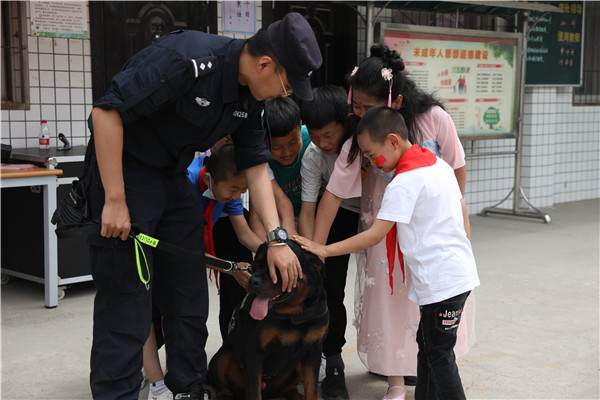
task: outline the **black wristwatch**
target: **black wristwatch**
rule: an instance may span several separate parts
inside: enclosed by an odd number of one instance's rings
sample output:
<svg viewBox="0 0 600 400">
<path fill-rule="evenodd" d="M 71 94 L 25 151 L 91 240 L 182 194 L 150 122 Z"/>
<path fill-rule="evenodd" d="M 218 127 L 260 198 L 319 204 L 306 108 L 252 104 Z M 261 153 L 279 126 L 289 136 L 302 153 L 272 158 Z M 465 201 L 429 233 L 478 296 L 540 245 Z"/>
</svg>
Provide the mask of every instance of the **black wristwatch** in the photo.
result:
<svg viewBox="0 0 600 400">
<path fill-rule="evenodd" d="M 288 234 L 286 230 L 280 227 L 277 227 L 277 228 L 270 232 L 266 235 L 266 241 L 268 242 L 277 241 L 281 243 L 285 243 L 288 238 Z"/>
</svg>

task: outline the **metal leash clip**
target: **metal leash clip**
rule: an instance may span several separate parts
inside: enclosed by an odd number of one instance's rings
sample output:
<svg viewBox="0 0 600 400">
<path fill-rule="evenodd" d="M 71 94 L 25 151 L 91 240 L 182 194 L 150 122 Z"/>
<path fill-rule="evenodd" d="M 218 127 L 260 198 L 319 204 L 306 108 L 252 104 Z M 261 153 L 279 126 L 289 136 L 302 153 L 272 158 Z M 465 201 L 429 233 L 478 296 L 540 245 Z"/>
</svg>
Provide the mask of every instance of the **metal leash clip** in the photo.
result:
<svg viewBox="0 0 600 400">
<path fill-rule="evenodd" d="M 239 271 L 248 271 L 250 270 L 250 266 L 246 267 L 239 267 L 237 262 L 233 261 L 228 261 L 226 262 L 230 263 L 230 268 L 225 271 L 231 271 L 229 272 L 235 273 Z"/>
</svg>

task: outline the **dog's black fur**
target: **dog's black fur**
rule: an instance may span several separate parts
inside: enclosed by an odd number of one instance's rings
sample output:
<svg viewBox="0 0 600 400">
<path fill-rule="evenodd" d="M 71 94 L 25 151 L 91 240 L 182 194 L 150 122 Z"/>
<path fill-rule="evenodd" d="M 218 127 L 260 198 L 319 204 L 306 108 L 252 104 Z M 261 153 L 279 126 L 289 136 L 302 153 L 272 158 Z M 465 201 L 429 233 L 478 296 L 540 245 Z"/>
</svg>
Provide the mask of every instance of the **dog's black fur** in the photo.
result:
<svg viewBox="0 0 600 400">
<path fill-rule="evenodd" d="M 296 242 L 289 240 L 288 244 L 302 265 L 303 279 L 297 281 L 297 286 L 291 293 L 281 292 L 281 276 L 275 286 L 270 279 L 267 264 L 267 243 L 261 246 L 252 265 L 252 275 L 248 284 L 248 295 L 233 314 L 227 340 L 209 363 L 208 383 L 216 387 L 218 399 L 255 399 L 281 397 L 288 399 L 303 399 L 297 390 L 299 382 L 303 380 L 305 398 L 317 400 L 318 375 L 323 344 L 329 324 L 329 315 L 321 270 L 323 265 L 318 257 L 301 249 Z M 250 311 L 256 296 L 269 298 L 268 312 L 262 321 L 252 318 Z"/>
</svg>

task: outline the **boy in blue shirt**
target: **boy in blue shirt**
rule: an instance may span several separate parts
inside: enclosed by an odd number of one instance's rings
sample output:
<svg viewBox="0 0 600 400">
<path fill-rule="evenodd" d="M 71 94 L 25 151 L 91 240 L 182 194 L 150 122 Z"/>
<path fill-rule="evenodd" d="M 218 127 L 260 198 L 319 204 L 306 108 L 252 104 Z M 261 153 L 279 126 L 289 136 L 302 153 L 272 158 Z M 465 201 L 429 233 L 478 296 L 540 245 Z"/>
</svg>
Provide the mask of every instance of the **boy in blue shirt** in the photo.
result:
<svg viewBox="0 0 600 400">
<path fill-rule="evenodd" d="M 245 247 L 254 252 L 262 242 L 259 238 L 252 234 L 243 216 L 243 205 L 241 199 L 241 194 L 246 192 L 247 186 L 245 175 L 235 168 L 234 149 L 232 145 L 228 144 L 215 150 L 207 160 L 205 155 L 196 156 L 187 170 L 188 177 L 194 186 L 204 213 L 207 224 L 205 230 L 205 240 L 220 216 L 224 213 L 228 215 L 239 239 Z M 214 243 L 206 245 L 206 251 L 213 254 Z"/>
<path fill-rule="evenodd" d="M 206 223 L 204 229 L 205 251 L 211 255 L 239 261 L 252 262 L 252 257 L 250 253 L 239 249 L 239 243 L 251 252 L 256 252 L 259 246 L 263 241 L 253 233 L 248 224 L 244 215 L 244 208 L 240 196 L 247 191 L 247 182 L 244 174 L 236 169 L 234 150 L 233 145 L 227 144 L 213 151 L 210 157 L 203 155 L 196 156 L 187 169 L 188 176 L 194 187 L 204 214 Z M 213 232 L 214 226 L 223 214 L 228 215 L 236 237 L 214 237 Z M 238 273 L 231 274 L 243 289 L 244 289 L 250 274 Z M 226 254 L 217 254 L 215 242 L 225 242 L 230 251 Z M 223 336 L 227 331 L 227 324 L 231 311 L 226 318 L 225 325 L 221 324 L 221 331 Z M 229 293 L 221 294 L 221 298 L 228 297 Z M 222 274 L 220 282 L 223 283 L 224 278 Z M 220 318 L 224 311 L 221 307 Z M 243 298 L 243 294 L 239 299 Z"/>
</svg>

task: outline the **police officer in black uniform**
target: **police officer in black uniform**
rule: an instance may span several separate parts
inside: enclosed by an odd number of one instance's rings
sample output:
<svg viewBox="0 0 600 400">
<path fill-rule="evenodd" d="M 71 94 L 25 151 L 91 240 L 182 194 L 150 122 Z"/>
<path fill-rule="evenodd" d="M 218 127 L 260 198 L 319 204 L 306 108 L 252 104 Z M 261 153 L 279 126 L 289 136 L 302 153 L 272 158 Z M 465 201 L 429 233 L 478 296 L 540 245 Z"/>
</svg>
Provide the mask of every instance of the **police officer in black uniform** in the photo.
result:
<svg viewBox="0 0 600 400">
<path fill-rule="evenodd" d="M 293 92 L 301 99 L 311 99 L 310 76 L 323 62 L 313 31 L 303 16 L 291 13 L 247 40 L 234 39 L 193 31 L 178 31 L 163 37 L 131 58 L 113 79 L 110 90 L 95 103 L 90 119 L 91 140 L 88 161 L 90 167 L 85 177 L 92 217 L 101 217 L 101 233 L 89 237 L 92 273 L 96 288 L 90 382 L 94 399 L 137 399 L 142 378 L 142 348 L 149 334 L 152 292 L 162 316 L 168 364 L 165 382 L 177 399 L 205 398 L 206 352 L 208 297 L 205 267 L 196 261 L 145 247 L 145 254 L 152 276 L 150 289 L 143 283 L 137 268 L 145 269 L 143 256 L 138 266 L 134 241 L 128 237 L 132 223 L 138 224 L 143 232 L 164 241 L 198 252 L 204 252 L 202 213 L 193 188 L 185 173 L 195 151 L 205 151 L 221 138 L 231 133 L 235 148 L 237 167 L 245 172 L 251 197 L 272 244 L 268 254 L 272 280 L 277 280 L 276 268 L 280 274 L 284 290 L 291 290 L 301 274 L 299 262 L 288 246 L 277 246 L 285 235 L 280 228 L 271 186 L 265 164 L 270 158 L 260 120 L 263 99 Z"/>
</svg>

